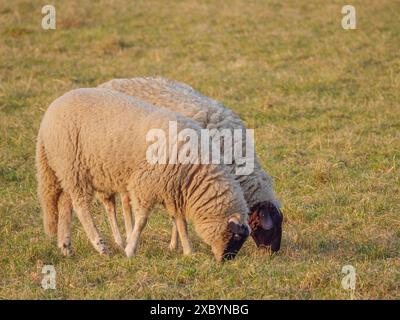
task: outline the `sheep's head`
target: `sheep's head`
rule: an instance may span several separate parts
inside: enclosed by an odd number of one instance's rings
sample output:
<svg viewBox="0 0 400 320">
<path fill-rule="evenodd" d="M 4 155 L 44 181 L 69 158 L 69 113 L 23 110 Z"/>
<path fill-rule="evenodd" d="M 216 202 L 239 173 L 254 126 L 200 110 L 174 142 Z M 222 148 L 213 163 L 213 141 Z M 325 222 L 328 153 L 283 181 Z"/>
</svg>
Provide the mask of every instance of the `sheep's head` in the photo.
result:
<svg viewBox="0 0 400 320">
<path fill-rule="evenodd" d="M 213 250 L 215 257 L 218 261 L 222 261 L 234 259 L 241 247 L 248 237 L 250 233 L 250 229 L 247 223 L 241 223 L 239 219 L 235 216 L 231 216 L 227 222 L 227 229 L 225 233 L 223 242 L 221 247 L 213 246 Z"/>
<path fill-rule="evenodd" d="M 278 207 L 271 202 L 266 201 L 257 204 L 251 208 L 249 218 L 249 224 L 251 228 L 251 235 L 259 248 L 266 248 L 271 247 L 271 251 L 274 252 L 278 251 L 280 248 L 282 233 L 282 228 L 283 216 L 281 212 Z"/>
</svg>

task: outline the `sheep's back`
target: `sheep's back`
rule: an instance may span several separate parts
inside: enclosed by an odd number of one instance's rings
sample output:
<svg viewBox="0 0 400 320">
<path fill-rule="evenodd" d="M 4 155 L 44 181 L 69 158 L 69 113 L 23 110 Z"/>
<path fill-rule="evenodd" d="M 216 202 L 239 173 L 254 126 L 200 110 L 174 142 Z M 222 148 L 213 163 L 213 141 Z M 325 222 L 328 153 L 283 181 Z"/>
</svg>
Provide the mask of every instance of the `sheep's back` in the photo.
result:
<svg viewBox="0 0 400 320">
<path fill-rule="evenodd" d="M 196 121 L 202 128 L 222 130 L 227 129 L 231 130 L 238 129 L 242 131 L 242 137 L 241 141 L 243 150 L 246 148 L 245 141 L 245 127 L 243 122 L 238 115 L 231 110 L 227 108 L 221 103 L 202 94 L 188 85 L 160 77 L 139 77 L 128 79 L 114 79 L 100 85 L 99 87 L 108 88 L 122 92 L 129 95 L 137 97 L 147 102 L 159 107 L 164 107 L 181 114 Z M 246 176 L 236 175 L 238 165 L 235 163 L 226 166 L 227 171 L 234 175 L 241 185 L 247 201 L 251 206 L 258 202 L 274 199 L 272 188 L 272 179 L 263 171 L 258 158 L 254 153 L 254 171 Z"/>
<path fill-rule="evenodd" d="M 132 172 L 146 163 L 146 150 L 149 143 L 146 142 L 146 134 L 151 129 L 160 129 L 167 133 L 170 121 L 177 121 L 181 127 L 190 127 L 190 123 L 175 114 L 159 108 L 154 107 L 139 100 L 111 90 L 103 89 L 78 89 L 67 93 L 54 101 L 46 112 L 42 122 L 39 135 L 44 144 L 49 163 L 60 176 L 71 175 L 71 171 L 85 172 L 93 178 L 93 182 L 99 190 L 124 188 L 127 178 Z"/>
</svg>

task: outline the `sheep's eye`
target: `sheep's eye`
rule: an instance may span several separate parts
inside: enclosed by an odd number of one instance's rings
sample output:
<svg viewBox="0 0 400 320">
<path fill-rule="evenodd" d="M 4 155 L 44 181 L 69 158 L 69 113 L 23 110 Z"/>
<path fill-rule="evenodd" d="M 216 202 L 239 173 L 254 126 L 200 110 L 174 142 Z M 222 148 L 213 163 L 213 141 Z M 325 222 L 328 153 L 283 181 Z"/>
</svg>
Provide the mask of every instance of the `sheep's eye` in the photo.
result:
<svg viewBox="0 0 400 320">
<path fill-rule="evenodd" d="M 236 240 L 240 240 L 241 238 L 242 237 L 238 234 L 234 234 L 234 239 Z"/>
</svg>

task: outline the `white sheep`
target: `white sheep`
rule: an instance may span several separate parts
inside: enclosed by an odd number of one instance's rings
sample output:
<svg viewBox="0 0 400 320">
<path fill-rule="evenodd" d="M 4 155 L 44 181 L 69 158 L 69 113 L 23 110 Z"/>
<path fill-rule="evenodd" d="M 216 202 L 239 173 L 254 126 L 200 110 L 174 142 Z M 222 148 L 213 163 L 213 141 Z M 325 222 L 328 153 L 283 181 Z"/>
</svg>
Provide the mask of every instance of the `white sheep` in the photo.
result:
<svg viewBox="0 0 400 320">
<path fill-rule="evenodd" d="M 150 210 L 156 203 L 163 203 L 171 217 L 175 219 L 179 236 L 186 254 L 191 252 L 190 244 L 187 234 L 186 218 L 192 219 L 196 231 L 203 240 L 210 245 L 217 260 L 233 258 L 249 234 L 247 208 L 240 186 L 224 167 L 219 165 L 183 164 L 150 164 L 146 156 L 148 146 L 146 135 L 150 129 L 155 128 L 167 131 L 170 121 L 176 122 L 179 131 L 189 127 L 199 133 L 200 128 L 195 122 L 176 113 L 144 103 L 137 99 L 112 90 L 96 88 L 73 90 L 56 99 L 47 110 L 41 123 L 38 135 L 36 153 L 36 163 L 38 183 L 38 192 L 44 216 L 45 229 L 51 236 L 59 232 L 59 246 L 64 249 L 63 253 L 70 253 L 70 234 L 71 204 L 94 247 L 101 253 L 107 253 L 108 250 L 92 219 L 89 208 L 94 192 L 98 191 L 105 195 L 128 192 L 134 210 L 135 222 L 133 230 L 129 236 L 125 252 L 129 258 L 134 254 L 142 231 L 146 224 Z M 181 150 L 183 143 L 179 143 L 177 151 Z"/>
<path fill-rule="evenodd" d="M 153 105 L 166 108 L 181 114 L 196 121 L 202 128 L 222 130 L 227 129 L 240 129 L 244 131 L 245 127 L 241 119 L 232 111 L 219 102 L 207 97 L 185 84 L 163 78 L 144 77 L 146 78 L 114 79 L 98 86 L 111 89 L 136 97 Z M 259 247 L 271 246 L 272 251 L 279 251 L 282 233 L 282 223 L 283 217 L 280 211 L 280 205 L 274 193 L 272 179 L 262 168 L 256 156 L 254 162 L 254 171 L 247 175 L 237 175 L 236 171 L 240 165 L 236 162 L 226 165 L 229 171 L 233 174 L 240 185 L 249 208 L 250 208 L 249 223 L 252 231 L 251 235 Z M 175 225 L 173 224 L 170 249 L 176 249 L 178 237 Z M 122 194 L 122 199 L 125 204 L 127 195 Z M 129 216 L 130 212 L 125 212 L 125 217 Z M 125 205 L 123 210 L 130 210 Z"/>
</svg>

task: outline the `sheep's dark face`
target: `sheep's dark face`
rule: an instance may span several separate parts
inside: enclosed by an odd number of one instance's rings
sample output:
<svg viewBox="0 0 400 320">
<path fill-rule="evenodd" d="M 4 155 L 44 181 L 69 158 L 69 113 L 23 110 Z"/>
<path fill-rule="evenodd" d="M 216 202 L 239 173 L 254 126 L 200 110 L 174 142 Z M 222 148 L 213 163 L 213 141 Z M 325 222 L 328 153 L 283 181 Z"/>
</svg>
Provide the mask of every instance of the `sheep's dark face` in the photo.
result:
<svg viewBox="0 0 400 320">
<path fill-rule="evenodd" d="M 236 221 L 228 221 L 228 234 L 227 238 L 226 245 L 222 254 L 222 261 L 234 259 L 240 249 L 250 234 L 250 230 L 248 224 L 241 224 Z"/>
<path fill-rule="evenodd" d="M 274 252 L 278 251 L 280 248 L 282 233 L 282 228 L 283 216 L 280 210 L 275 205 L 268 201 L 257 204 L 251 208 L 251 212 L 249 218 L 249 224 L 251 228 L 251 235 L 259 248 L 266 248 L 271 247 L 271 251 Z"/>
</svg>

